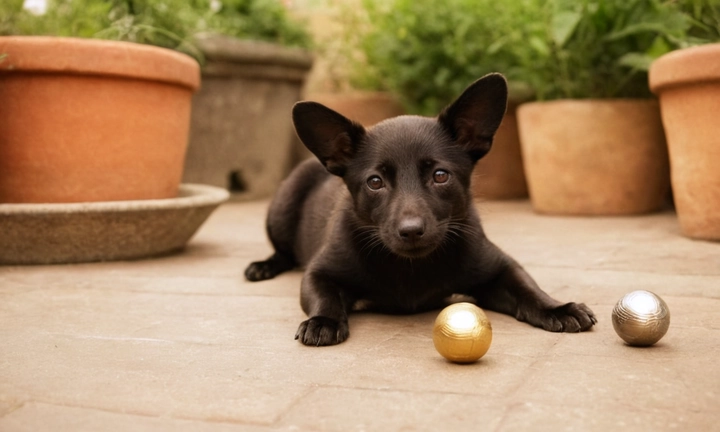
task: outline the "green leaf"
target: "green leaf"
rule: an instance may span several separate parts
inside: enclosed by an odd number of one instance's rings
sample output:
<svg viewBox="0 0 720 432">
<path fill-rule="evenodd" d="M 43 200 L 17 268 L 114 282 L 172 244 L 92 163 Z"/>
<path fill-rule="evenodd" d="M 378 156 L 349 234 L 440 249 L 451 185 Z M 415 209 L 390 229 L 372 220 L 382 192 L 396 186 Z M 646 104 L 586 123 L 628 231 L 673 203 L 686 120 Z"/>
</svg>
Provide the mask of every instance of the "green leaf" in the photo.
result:
<svg viewBox="0 0 720 432">
<path fill-rule="evenodd" d="M 401 27 L 397 29 L 397 36 L 399 40 L 403 40 L 407 38 L 408 32 L 407 28 L 405 27 Z"/>
<path fill-rule="evenodd" d="M 655 59 L 671 51 L 672 49 L 662 36 L 657 36 L 650 47 L 646 52 L 647 55 Z"/>
<path fill-rule="evenodd" d="M 689 23 L 686 16 L 682 14 L 678 14 L 673 17 L 668 17 L 664 20 L 655 22 L 650 21 L 633 24 L 627 26 L 621 30 L 610 33 L 604 37 L 606 41 L 612 41 L 621 39 L 630 36 L 643 33 L 670 34 L 680 33 L 681 34 L 687 27 Z"/>
<path fill-rule="evenodd" d="M 534 48 L 537 53 L 544 57 L 548 56 L 549 52 L 550 52 L 549 48 L 545 42 L 537 36 L 534 36 L 529 39 L 530 46 Z"/>
<path fill-rule="evenodd" d="M 486 54 L 491 55 L 495 54 L 500 51 L 500 49 L 504 47 L 505 43 L 504 37 L 496 40 L 486 48 Z"/>
<path fill-rule="evenodd" d="M 644 71 L 648 71 L 652 62 L 654 61 L 654 58 L 649 55 L 641 53 L 627 53 L 618 60 L 618 64 L 624 66 L 629 67 L 633 69 Z"/>
<path fill-rule="evenodd" d="M 553 42 L 560 47 L 564 46 L 576 28 L 582 16 L 579 12 L 569 11 L 561 11 L 552 17 L 552 28 Z"/>
<path fill-rule="evenodd" d="M 638 53 L 634 52 L 623 55 L 618 61 L 618 65 L 629 67 L 635 70 L 645 71 L 649 71 L 651 63 L 659 57 L 671 51 L 672 49 L 662 36 L 657 36 L 648 50 L 644 53 Z"/>
</svg>

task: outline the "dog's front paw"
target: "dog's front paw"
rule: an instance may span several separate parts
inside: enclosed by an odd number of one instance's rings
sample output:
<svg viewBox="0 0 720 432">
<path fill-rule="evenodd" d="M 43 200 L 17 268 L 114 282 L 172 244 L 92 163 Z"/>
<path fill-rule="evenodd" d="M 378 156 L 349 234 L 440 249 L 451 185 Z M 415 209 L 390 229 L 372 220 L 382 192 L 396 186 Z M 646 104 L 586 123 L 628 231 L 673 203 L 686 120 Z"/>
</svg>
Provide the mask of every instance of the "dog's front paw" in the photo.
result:
<svg viewBox="0 0 720 432">
<path fill-rule="evenodd" d="M 349 336 L 349 327 L 347 321 L 338 321 L 330 318 L 319 316 L 315 316 L 301 323 L 294 338 L 306 345 L 319 346 L 335 345 L 345 341 Z"/>
<path fill-rule="evenodd" d="M 552 309 L 548 309 L 541 312 L 536 320 L 528 320 L 530 323 L 549 331 L 556 332 L 579 332 L 589 330 L 597 321 L 592 310 L 582 303 L 575 303 L 571 302 Z"/>
</svg>

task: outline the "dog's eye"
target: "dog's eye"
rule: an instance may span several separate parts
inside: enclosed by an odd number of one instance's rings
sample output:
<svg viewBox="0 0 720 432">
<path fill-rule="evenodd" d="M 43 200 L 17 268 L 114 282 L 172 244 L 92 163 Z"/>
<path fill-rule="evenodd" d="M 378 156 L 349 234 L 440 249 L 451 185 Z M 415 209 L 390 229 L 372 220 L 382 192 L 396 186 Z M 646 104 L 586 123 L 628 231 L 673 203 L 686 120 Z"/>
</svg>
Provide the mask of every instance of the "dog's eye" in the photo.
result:
<svg viewBox="0 0 720 432">
<path fill-rule="evenodd" d="M 372 176 L 367 180 L 367 184 L 370 189 L 373 190 L 378 190 L 384 187 L 384 183 L 382 179 L 380 177 L 376 176 Z"/>
<path fill-rule="evenodd" d="M 433 175 L 433 180 L 437 183 L 446 183 L 449 179 L 449 174 L 447 171 L 443 170 L 436 170 Z"/>
</svg>

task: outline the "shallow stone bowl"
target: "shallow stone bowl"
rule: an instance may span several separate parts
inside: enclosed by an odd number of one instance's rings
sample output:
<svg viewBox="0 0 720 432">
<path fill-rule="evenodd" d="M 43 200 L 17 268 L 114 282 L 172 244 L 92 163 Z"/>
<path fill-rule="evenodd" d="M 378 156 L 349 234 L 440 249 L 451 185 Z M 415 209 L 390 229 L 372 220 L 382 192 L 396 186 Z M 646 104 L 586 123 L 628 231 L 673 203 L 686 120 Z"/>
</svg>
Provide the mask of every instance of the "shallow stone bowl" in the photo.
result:
<svg viewBox="0 0 720 432">
<path fill-rule="evenodd" d="M 179 189 L 178 197 L 169 199 L 53 204 L 0 204 L 0 264 L 10 265 L 72 263 L 138 259 L 168 254 L 181 250 L 214 210 L 230 196 L 223 188 L 194 184 L 182 184 Z"/>
</svg>

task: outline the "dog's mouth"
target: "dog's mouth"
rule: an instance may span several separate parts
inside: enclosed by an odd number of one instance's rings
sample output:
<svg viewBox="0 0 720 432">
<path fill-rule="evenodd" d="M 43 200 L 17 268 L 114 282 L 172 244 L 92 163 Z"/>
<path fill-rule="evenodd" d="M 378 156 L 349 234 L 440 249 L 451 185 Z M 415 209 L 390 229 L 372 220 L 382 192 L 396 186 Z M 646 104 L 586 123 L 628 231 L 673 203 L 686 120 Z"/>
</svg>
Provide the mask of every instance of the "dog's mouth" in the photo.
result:
<svg viewBox="0 0 720 432">
<path fill-rule="evenodd" d="M 396 247 L 390 249 L 397 255 L 406 258 L 410 259 L 414 259 L 423 258 L 429 255 L 436 250 L 437 246 L 435 245 L 424 245 L 422 246 L 414 246 Z"/>
</svg>

